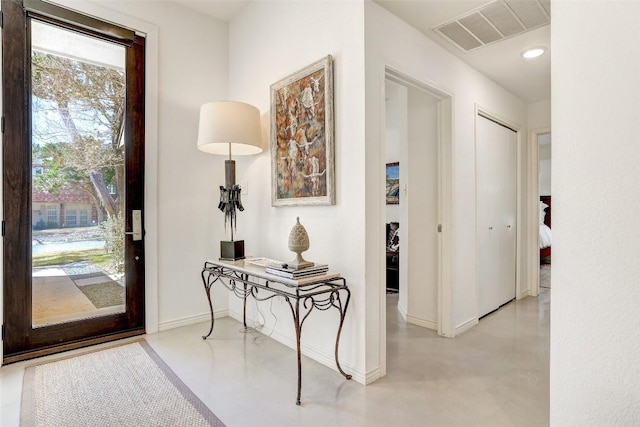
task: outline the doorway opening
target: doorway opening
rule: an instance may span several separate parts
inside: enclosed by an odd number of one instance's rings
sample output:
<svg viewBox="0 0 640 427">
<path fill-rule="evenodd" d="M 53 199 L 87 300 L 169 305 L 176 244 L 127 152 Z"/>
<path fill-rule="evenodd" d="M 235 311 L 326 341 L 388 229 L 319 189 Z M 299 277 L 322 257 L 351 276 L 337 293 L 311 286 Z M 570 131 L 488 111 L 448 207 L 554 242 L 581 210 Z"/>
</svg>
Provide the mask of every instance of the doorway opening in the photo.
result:
<svg viewBox="0 0 640 427">
<path fill-rule="evenodd" d="M 531 138 L 534 153 L 533 158 L 535 164 L 533 176 L 536 200 L 533 204 L 535 208 L 535 214 L 538 218 L 537 239 L 532 239 L 539 244 L 533 252 L 536 256 L 534 264 L 535 285 L 532 293 L 538 295 L 540 291 L 551 288 L 551 274 L 552 266 L 551 262 L 552 246 L 552 208 L 551 177 L 552 159 L 551 155 L 552 147 L 552 136 L 549 129 L 533 130 Z"/>
<path fill-rule="evenodd" d="M 540 230 L 539 236 L 540 258 L 540 268 L 538 286 L 549 290 L 551 286 L 551 257 L 552 235 L 552 206 L 551 183 L 551 165 L 552 161 L 551 152 L 551 133 L 538 134 L 539 172 L 539 178 L 538 182 L 540 206 L 539 224 Z"/>
<path fill-rule="evenodd" d="M 401 321 L 437 331 L 439 335 L 453 337 L 450 265 L 451 159 L 452 97 L 445 92 L 391 69 L 387 68 L 385 76 L 385 162 L 381 167 L 385 174 L 384 221 L 385 246 L 386 278 L 382 290 L 381 318 L 386 326 Z M 386 373 L 387 330 L 383 327 L 381 340 L 383 366 Z"/>
</svg>

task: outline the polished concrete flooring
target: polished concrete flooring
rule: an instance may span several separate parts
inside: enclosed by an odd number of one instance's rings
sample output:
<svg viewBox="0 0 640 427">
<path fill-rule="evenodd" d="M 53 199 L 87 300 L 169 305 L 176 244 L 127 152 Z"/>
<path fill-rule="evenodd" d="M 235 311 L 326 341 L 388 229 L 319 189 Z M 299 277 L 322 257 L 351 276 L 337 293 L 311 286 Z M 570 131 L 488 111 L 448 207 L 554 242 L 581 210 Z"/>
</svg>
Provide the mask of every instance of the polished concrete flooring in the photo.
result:
<svg viewBox="0 0 640 427">
<path fill-rule="evenodd" d="M 249 426 L 547 426 L 549 416 L 549 290 L 543 289 L 539 297 L 512 302 L 481 320 L 479 325 L 454 339 L 441 338 L 433 331 L 403 323 L 396 312 L 397 296 L 388 296 L 387 376 L 368 386 L 346 380 L 339 373 L 304 356 L 302 406 L 295 406 L 296 371 L 294 351 L 261 334 L 239 332 L 241 324 L 229 318 L 217 320 L 213 338 L 204 342 L 200 337 L 208 328 L 206 323 L 179 328 L 147 336 L 147 341 L 185 383 L 228 427 Z M 18 426 L 22 380 L 25 364 L 34 362 L 22 362 L 0 368 L 0 426 L 6 427 Z"/>
</svg>

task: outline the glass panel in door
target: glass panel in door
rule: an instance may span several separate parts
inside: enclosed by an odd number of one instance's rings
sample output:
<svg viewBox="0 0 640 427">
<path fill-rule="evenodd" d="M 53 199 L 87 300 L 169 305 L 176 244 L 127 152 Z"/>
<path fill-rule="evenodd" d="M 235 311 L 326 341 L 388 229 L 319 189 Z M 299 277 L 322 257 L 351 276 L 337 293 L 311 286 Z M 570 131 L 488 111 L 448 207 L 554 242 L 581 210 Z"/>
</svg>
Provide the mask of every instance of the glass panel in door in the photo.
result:
<svg viewBox="0 0 640 427">
<path fill-rule="evenodd" d="M 126 87 L 125 80 L 126 47 L 43 22 L 31 20 L 31 41 L 32 217 L 32 326 L 37 327 L 125 312 L 124 250 L 125 218 L 124 169 L 125 164 L 124 131 Z"/>
</svg>

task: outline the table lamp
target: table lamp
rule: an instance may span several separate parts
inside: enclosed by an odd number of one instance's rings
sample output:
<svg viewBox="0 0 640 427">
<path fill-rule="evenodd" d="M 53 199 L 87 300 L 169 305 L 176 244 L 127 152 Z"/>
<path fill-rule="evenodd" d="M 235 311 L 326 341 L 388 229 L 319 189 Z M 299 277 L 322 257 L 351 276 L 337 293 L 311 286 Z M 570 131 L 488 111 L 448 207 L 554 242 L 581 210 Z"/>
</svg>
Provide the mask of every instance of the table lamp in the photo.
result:
<svg viewBox="0 0 640 427">
<path fill-rule="evenodd" d="M 217 207 L 225 214 L 225 231 L 228 223 L 230 227 L 231 241 L 220 241 L 220 260 L 236 260 L 245 258 L 244 247 L 244 240 L 234 240 L 234 232 L 236 228 L 236 213 L 244 210 L 241 201 L 241 187 L 236 184 L 235 177 L 235 162 L 231 155 L 250 155 L 257 154 L 263 151 L 261 140 L 260 113 L 256 107 L 245 103 L 232 101 L 216 101 L 201 105 L 197 145 L 199 150 L 212 154 L 227 155 L 229 160 L 225 160 L 225 185 L 220 187 L 220 201 Z"/>
</svg>

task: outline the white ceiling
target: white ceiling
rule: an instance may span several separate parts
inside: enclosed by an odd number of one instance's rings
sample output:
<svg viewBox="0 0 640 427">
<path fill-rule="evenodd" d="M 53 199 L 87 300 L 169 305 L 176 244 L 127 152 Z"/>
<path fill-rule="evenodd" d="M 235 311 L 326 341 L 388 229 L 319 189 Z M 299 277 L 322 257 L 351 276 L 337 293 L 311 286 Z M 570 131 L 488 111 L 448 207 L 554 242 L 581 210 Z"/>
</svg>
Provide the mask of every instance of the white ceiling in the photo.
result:
<svg viewBox="0 0 640 427">
<path fill-rule="evenodd" d="M 550 30 L 548 25 L 465 53 L 451 44 L 431 29 L 485 5 L 495 0 L 374 0 L 374 1 L 418 30 L 450 52 L 527 103 L 549 100 L 551 96 L 550 61 Z M 175 0 L 180 4 L 222 20 L 229 21 L 245 7 L 251 0 Z M 529 47 L 545 47 L 546 51 L 541 57 L 531 60 L 524 60 L 520 54 Z"/>
<path fill-rule="evenodd" d="M 250 2 L 250 0 L 173 0 L 175 2 L 197 11 L 201 12 L 213 17 L 227 22 L 242 11 Z"/>
</svg>

